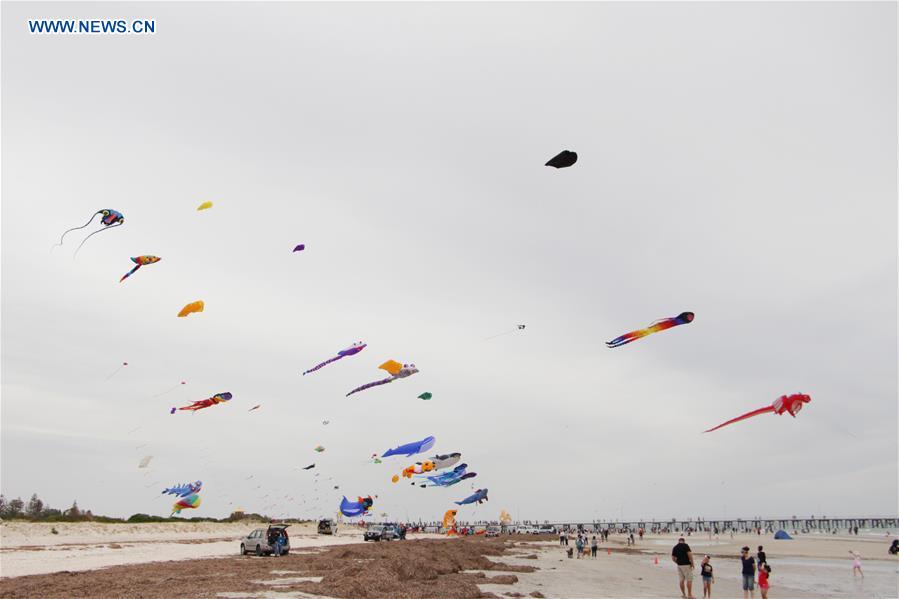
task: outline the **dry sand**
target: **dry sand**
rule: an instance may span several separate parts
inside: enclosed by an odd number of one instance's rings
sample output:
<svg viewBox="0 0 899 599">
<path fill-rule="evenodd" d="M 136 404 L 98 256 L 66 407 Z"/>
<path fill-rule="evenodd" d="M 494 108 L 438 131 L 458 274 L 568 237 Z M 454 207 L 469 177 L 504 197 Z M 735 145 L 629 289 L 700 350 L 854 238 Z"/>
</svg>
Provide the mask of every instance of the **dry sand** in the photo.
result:
<svg viewBox="0 0 899 599">
<path fill-rule="evenodd" d="M 227 556 L 238 553 L 239 540 L 253 530 L 268 525 L 257 522 L 235 523 L 186 522 L 182 523 L 107 524 L 85 522 L 77 523 L 53 523 L 3 522 L 0 526 L 0 578 L 65 571 L 83 571 L 118 565 Z M 296 549 L 360 542 L 362 533 L 354 527 L 344 527 L 337 536 L 317 535 L 313 524 L 290 526 L 291 546 Z"/>
</svg>

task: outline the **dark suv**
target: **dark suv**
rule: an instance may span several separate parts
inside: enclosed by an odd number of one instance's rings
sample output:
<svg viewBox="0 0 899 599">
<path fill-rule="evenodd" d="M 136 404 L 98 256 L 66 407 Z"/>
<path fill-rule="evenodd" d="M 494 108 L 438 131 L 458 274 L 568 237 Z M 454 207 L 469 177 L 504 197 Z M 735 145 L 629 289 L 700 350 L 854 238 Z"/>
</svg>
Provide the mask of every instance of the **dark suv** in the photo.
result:
<svg viewBox="0 0 899 599">
<path fill-rule="evenodd" d="M 321 519 L 318 524 L 318 534 L 325 534 L 332 535 L 336 534 L 337 530 L 337 524 L 333 520 L 327 519 Z"/>
<path fill-rule="evenodd" d="M 380 525 L 371 525 L 366 530 L 364 534 L 364 541 L 374 541 L 391 540 L 393 536 L 392 533 L 387 533 L 387 527 Z"/>
</svg>

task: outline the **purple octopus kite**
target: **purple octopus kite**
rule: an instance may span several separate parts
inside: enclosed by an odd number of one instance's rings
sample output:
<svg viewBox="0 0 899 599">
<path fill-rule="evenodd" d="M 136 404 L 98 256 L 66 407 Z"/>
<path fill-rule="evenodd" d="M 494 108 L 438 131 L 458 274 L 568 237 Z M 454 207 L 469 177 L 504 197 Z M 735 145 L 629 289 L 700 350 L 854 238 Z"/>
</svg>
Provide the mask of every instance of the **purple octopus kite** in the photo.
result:
<svg viewBox="0 0 899 599">
<path fill-rule="evenodd" d="M 304 372 L 303 375 L 309 374 L 318 370 L 329 364 L 348 356 L 352 356 L 362 351 L 367 345 L 361 341 L 360 341 L 345 349 L 339 351 L 337 356 L 327 360 Z"/>
</svg>

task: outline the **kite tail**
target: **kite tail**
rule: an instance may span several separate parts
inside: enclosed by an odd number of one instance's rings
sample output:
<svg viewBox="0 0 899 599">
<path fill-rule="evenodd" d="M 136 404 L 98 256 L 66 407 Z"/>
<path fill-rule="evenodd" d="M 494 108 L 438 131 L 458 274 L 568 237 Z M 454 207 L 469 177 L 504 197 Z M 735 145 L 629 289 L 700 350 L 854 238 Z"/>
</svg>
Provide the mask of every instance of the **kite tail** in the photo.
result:
<svg viewBox="0 0 899 599">
<path fill-rule="evenodd" d="M 141 267 L 141 263 L 140 265 L 139 263 L 127 273 L 120 279 L 120 283 L 122 282 L 129 277 Z"/>
<path fill-rule="evenodd" d="M 96 234 L 122 225 L 124 223 L 121 222 L 111 225 L 93 232 L 84 239 L 78 247 L 73 255 L 73 260 L 76 258 L 78 253 L 86 241 L 91 237 Z"/>
<path fill-rule="evenodd" d="M 630 332 L 620 336 L 613 340 L 605 343 L 609 348 L 615 348 L 629 343 L 650 334 L 644 329 L 636 331 Z"/>
<path fill-rule="evenodd" d="M 762 414 L 775 411 L 774 406 L 768 406 L 750 412 L 725 422 L 711 429 L 704 431 L 706 433 L 714 431 L 730 424 Z"/>
<path fill-rule="evenodd" d="M 100 212 L 95 212 L 92 216 L 90 220 L 84 225 L 80 227 L 71 228 L 63 233 L 60 239 L 60 242 L 52 246 L 50 252 L 56 247 L 63 245 L 63 240 L 65 236 L 68 232 L 85 228 L 89 225 Z"/>
<path fill-rule="evenodd" d="M 322 368 L 327 365 L 332 363 L 340 359 L 345 356 L 338 355 L 319 364 L 311 369 L 304 372 L 303 373 L 304 376 L 309 373 L 314 372 Z"/>
<path fill-rule="evenodd" d="M 366 384 L 356 388 L 347 394 L 346 397 L 348 397 L 353 394 L 362 391 L 378 386 L 386 384 L 394 381 L 396 377 L 391 377 Z"/>
</svg>

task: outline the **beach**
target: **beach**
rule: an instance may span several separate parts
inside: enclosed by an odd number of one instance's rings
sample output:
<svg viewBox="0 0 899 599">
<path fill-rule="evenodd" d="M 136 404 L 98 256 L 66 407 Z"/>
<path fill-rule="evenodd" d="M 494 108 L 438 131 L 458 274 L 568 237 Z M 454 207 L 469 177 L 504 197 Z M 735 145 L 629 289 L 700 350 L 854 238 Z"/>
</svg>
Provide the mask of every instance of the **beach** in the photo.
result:
<svg viewBox="0 0 899 599">
<path fill-rule="evenodd" d="M 677 535 L 651 535 L 629 548 L 623 535 L 614 535 L 600 547 L 597 558 L 568 559 L 556 536 L 505 535 L 496 539 L 413 534 L 405 541 L 363 544 L 359 527 L 343 527 L 336 536 L 317 535 L 311 524 L 291 526 L 291 554 L 280 558 L 238 555 L 239 538 L 261 525 L 257 523 L 185 523 L 147 524 L 56 524 L 57 534 L 53 535 L 48 524 L 3 523 L 0 557 L 0 597 L 168 597 L 173 596 L 240 598 L 245 597 L 423 598 L 430 597 L 553 597 L 562 599 L 620 597 L 679 597 L 676 570 L 669 557 Z M 711 554 L 716 576 L 713 597 L 740 597 L 739 547 L 763 544 L 773 569 L 770 597 L 896 598 L 898 562 L 886 554 L 886 539 L 806 535 L 791 541 L 773 541 L 770 536 L 745 534 L 713 539 L 698 534 L 688 538 L 697 563 L 703 554 Z M 863 557 L 864 580 L 852 578 L 849 550 L 858 550 Z M 693 594 L 701 597 L 701 583 L 697 573 Z"/>
</svg>

